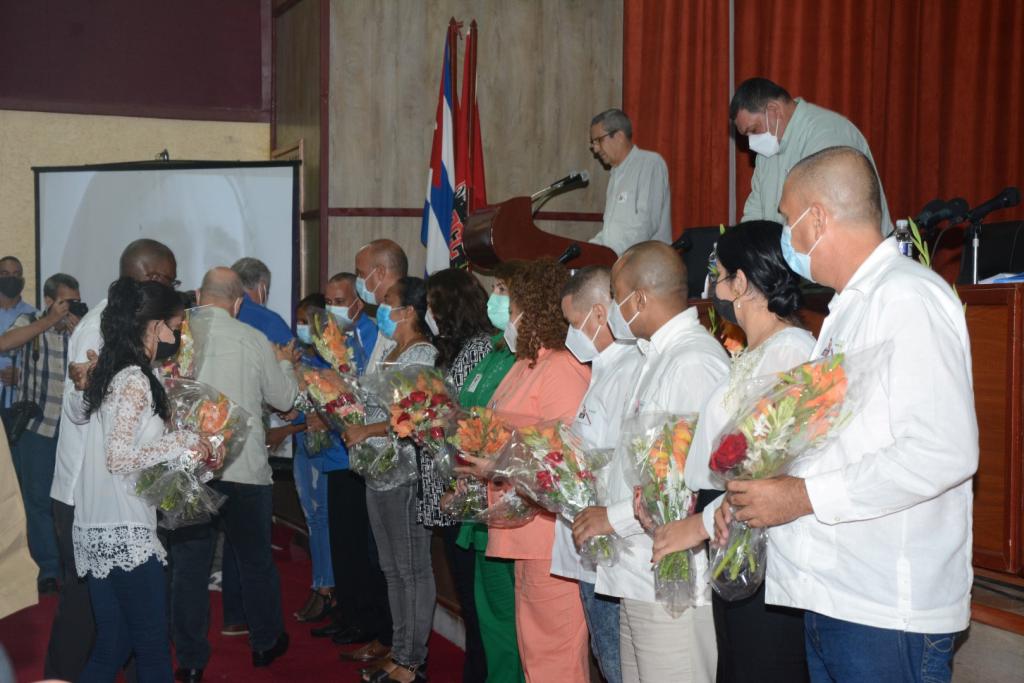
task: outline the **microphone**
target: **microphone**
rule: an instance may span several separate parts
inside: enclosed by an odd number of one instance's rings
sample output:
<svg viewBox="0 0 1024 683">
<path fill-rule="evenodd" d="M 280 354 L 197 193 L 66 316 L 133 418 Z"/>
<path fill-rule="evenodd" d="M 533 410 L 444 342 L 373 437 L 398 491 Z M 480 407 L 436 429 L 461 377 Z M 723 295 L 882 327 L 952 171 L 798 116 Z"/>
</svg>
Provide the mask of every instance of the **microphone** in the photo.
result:
<svg viewBox="0 0 1024 683">
<path fill-rule="evenodd" d="M 940 199 L 933 200 L 925 206 L 915 219 L 915 223 L 923 230 L 928 229 L 947 219 L 953 225 L 962 222 L 969 210 L 967 202 L 962 198 L 955 198 L 946 202 Z"/>
<path fill-rule="evenodd" d="M 589 173 L 586 171 L 579 172 L 573 171 L 569 175 L 554 182 L 548 189 L 555 191 L 572 187 L 583 187 L 589 185 Z"/>
<path fill-rule="evenodd" d="M 1011 186 L 1005 188 L 996 196 L 991 199 L 984 202 L 968 212 L 966 218 L 969 222 L 978 223 L 986 216 L 990 213 L 1000 209 L 1009 208 L 1016 206 L 1020 203 L 1020 190 L 1016 187 Z"/>
<path fill-rule="evenodd" d="M 946 208 L 947 203 L 940 198 L 936 198 L 926 204 L 914 220 L 919 227 L 924 228 L 930 226 L 933 222 L 937 222 L 935 215 Z"/>
<path fill-rule="evenodd" d="M 562 255 L 557 258 L 558 262 L 563 265 L 580 256 L 581 252 L 580 244 L 574 242 L 570 246 L 566 248 Z"/>
</svg>

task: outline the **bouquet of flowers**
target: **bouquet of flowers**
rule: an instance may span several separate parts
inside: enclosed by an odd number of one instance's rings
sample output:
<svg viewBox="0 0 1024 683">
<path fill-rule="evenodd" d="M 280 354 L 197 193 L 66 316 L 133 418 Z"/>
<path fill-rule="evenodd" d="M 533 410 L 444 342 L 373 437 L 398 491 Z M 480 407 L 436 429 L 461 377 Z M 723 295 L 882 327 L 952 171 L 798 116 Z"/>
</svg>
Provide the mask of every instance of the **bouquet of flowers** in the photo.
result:
<svg viewBox="0 0 1024 683">
<path fill-rule="evenodd" d="M 514 528 L 523 526 L 533 520 L 539 512 L 539 508 L 524 500 L 512 487 L 500 492 L 500 498 L 475 517 L 475 521 L 483 523 L 494 528 Z"/>
<path fill-rule="evenodd" d="M 419 476 L 414 453 L 410 456 L 409 450 L 401 448 L 391 439 L 375 437 L 348 448 L 350 469 L 363 477 L 368 487 L 378 491 L 386 491 L 413 481 Z"/>
<path fill-rule="evenodd" d="M 306 371 L 312 368 L 304 364 L 296 367 L 295 372 L 299 387 L 299 391 L 293 404 L 293 409 L 307 416 L 315 413 L 317 409 L 308 394 L 308 386 L 304 377 Z M 316 431 L 308 429 L 302 432 L 302 437 L 308 457 L 316 457 L 332 445 L 332 438 L 329 431 Z"/>
<path fill-rule="evenodd" d="M 467 465 L 465 455 L 493 460 L 501 453 L 512 433 L 512 427 L 492 410 L 485 407 L 473 407 L 468 409 L 452 411 L 450 422 L 445 431 L 451 435 L 447 437 L 448 448 L 436 449 L 434 456 L 435 469 L 442 478 L 452 478 L 455 465 Z"/>
<path fill-rule="evenodd" d="M 342 433 L 349 425 L 360 425 L 365 423 L 365 407 L 354 379 L 347 377 L 332 369 L 317 369 L 305 366 L 302 370 L 302 378 L 306 388 L 306 393 L 315 409 L 332 429 Z"/>
<path fill-rule="evenodd" d="M 418 444 L 433 450 L 443 448 L 447 442 L 447 433 L 451 428 L 451 416 L 455 409 L 455 403 L 440 371 L 430 366 L 422 365 L 397 365 L 385 364 L 379 372 L 363 381 L 367 389 L 375 394 L 389 407 L 391 428 L 397 438 L 410 438 Z"/>
<path fill-rule="evenodd" d="M 171 529 L 186 525 L 208 521 L 226 499 L 206 484 L 215 475 L 208 462 L 195 460 L 190 456 L 179 461 L 158 464 L 139 472 L 134 479 L 134 492 L 162 512 L 160 525 Z M 172 378 L 165 382 L 172 413 L 171 420 L 174 429 L 191 431 L 207 438 L 216 450 L 223 454 L 224 464 L 234 459 L 243 448 L 251 427 L 251 417 L 246 411 L 209 385 L 186 378 Z"/>
<path fill-rule="evenodd" d="M 313 345 L 319 355 L 336 371 L 345 375 L 354 375 L 356 371 L 355 358 L 355 337 L 348 336 L 338 325 L 334 317 L 321 309 L 314 309 L 309 311 L 312 321 L 311 329 Z"/>
<path fill-rule="evenodd" d="M 696 502 L 696 495 L 687 485 L 684 479 L 685 464 L 698 418 L 694 415 L 676 415 L 664 413 L 647 413 L 628 420 L 623 426 L 623 443 L 634 466 L 640 483 L 642 504 L 653 521 L 658 526 L 685 518 L 693 512 Z M 696 581 L 696 569 L 692 550 L 673 552 L 662 558 L 654 567 L 656 597 L 673 617 L 681 614 L 692 602 Z"/>
<path fill-rule="evenodd" d="M 517 429 L 507 448 L 502 469 L 519 491 L 544 508 L 559 515 L 571 525 L 577 515 L 588 507 L 598 504 L 595 471 L 609 464 L 611 452 L 607 451 L 585 451 L 581 438 L 558 421 Z M 588 539 L 579 550 L 580 555 L 592 565 L 612 566 L 618 558 L 618 538 L 613 535 L 599 535 Z"/>
<path fill-rule="evenodd" d="M 748 398 L 717 439 L 709 461 L 709 468 L 725 481 L 762 479 L 784 474 L 798 457 L 818 448 L 839 434 L 876 382 L 874 377 L 879 360 L 889 356 L 880 349 L 851 355 L 840 353 L 803 364 L 785 372 L 753 380 L 747 387 Z M 746 523 L 733 519 L 729 528 L 729 541 L 726 547 L 713 549 L 711 560 L 711 584 L 715 591 L 726 600 L 739 600 L 754 593 L 765 577 L 767 530 L 750 528 Z"/>
<path fill-rule="evenodd" d="M 441 511 L 459 521 L 475 521 L 479 515 L 488 508 L 487 485 L 478 479 L 474 478 L 459 478 L 453 484 L 450 490 L 441 498 Z"/>
</svg>

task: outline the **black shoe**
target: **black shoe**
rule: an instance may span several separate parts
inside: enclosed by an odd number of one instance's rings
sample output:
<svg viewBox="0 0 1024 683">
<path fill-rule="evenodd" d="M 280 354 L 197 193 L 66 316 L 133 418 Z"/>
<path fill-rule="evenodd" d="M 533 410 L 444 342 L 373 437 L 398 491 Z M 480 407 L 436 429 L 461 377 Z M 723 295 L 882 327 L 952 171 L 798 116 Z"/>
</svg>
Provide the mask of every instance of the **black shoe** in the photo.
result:
<svg viewBox="0 0 1024 683">
<path fill-rule="evenodd" d="M 356 627 L 349 627 L 337 633 L 332 636 L 332 642 L 340 645 L 361 643 L 365 643 L 373 640 L 373 635 L 363 629 Z"/>
<path fill-rule="evenodd" d="M 175 672 L 174 677 L 176 681 L 182 681 L 186 683 L 200 683 L 203 677 L 203 669 L 198 669 L 178 668 Z"/>
<path fill-rule="evenodd" d="M 272 647 L 266 650 L 260 651 L 253 651 L 252 656 L 252 663 L 254 667 L 264 667 L 269 665 L 277 658 L 283 655 L 287 651 L 289 644 L 289 637 L 286 631 L 282 633 Z"/>
<path fill-rule="evenodd" d="M 59 589 L 58 583 L 56 579 L 51 577 L 37 581 L 37 587 L 39 595 L 49 595 L 58 593 Z"/>
<path fill-rule="evenodd" d="M 325 638 L 335 636 L 335 635 L 347 630 L 349 628 L 337 620 L 333 620 L 329 623 L 320 627 L 312 628 L 310 631 L 311 636 L 317 638 Z"/>
</svg>

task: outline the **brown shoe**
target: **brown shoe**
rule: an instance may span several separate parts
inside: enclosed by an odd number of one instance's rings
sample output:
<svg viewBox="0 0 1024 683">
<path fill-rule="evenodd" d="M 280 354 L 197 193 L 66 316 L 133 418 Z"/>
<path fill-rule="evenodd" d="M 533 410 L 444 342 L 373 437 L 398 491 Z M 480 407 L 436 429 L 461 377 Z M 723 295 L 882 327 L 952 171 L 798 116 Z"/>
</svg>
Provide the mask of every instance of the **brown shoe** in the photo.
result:
<svg viewBox="0 0 1024 683">
<path fill-rule="evenodd" d="M 376 640 L 374 640 L 354 650 L 344 651 L 340 653 L 340 658 L 347 661 L 366 662 L 370 662 L 378 659 L 387 658 L 392 648 L 385 646 Z"/>
<path fill-rule="evenodd" d="M 229 625 L 224 625 L 220 631 L 223 636 L 240 636 L 249 634 L 249 627 L 245 624 L 231 624 Z"/>
</svg>

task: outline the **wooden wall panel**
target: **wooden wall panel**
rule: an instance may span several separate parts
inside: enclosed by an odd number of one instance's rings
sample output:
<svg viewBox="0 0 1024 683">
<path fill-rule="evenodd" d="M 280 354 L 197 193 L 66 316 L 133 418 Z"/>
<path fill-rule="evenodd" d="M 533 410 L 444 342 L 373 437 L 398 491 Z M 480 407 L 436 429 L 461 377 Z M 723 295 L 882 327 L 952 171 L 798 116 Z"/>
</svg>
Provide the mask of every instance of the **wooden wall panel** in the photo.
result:
<svg viewBox="0 0 1024 683">
<path fill-rule="evenodd" d="M 377 2 L 373 0 L 334 0 L 331 14 L 330 207 L 416 207 L 422 205 L 436 108 L 445 31 L 451 15 L 467 22 L 475 18 L 480 28 L 478 87 L 489 197 L 492 202 L 517 195 L 528 194 L 574 170 L 590 170 L 593 180 L 590 188 L 557 197 L 544 208 L 553 211 L 602 211 L 607 175 L 587 149 L 590 118 L 600 110 L 621 104 L 622 0 L 425 0 L 421 2 Z M 332 245 L 348 244 L 332 237 Z"/>
<path fill-rule="evenodd" d="M 274 19 L 276 35 L 275 66 L 275 98 L 276 148 L 287 148 L 297 143 L 299 139 L 304 139 L 304 202 L 303 211 L 319 209 L 320 131 L 319 96 L 320 54 L 319 33 L 319 4 L 312 0 L 298 3 Z"/>
<path fill-rule="evenodd" d="M 405 251 L 409 260 L 409 275 L 423 276 L 425 268 L 425 251 L 419 240 L 421 222 L 419 218 L 367 217 L 330 217 L 328 276 L 341 271 L 352 271 L 354 267 L 354 254 L 361 246 L 374 239 L 385 238 L 395 240 Z"/>
</svg>

